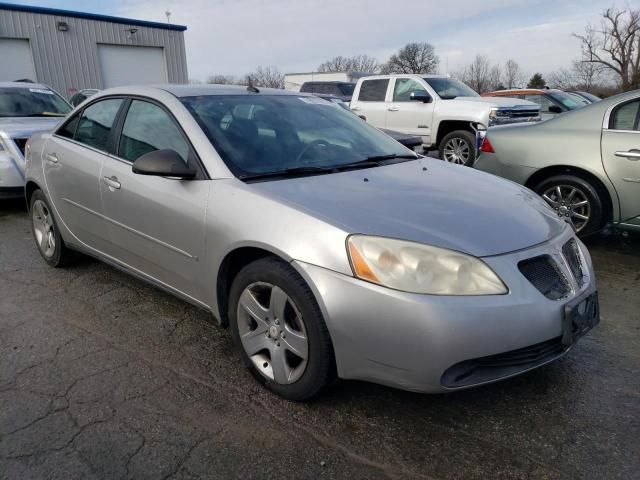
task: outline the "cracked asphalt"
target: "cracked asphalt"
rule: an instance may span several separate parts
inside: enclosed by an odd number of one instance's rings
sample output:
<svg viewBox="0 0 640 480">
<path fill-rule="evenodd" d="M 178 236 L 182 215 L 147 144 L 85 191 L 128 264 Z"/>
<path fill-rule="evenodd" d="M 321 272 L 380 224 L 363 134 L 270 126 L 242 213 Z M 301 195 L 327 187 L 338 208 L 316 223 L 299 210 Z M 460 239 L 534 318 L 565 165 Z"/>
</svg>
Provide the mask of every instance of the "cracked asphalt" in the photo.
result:
<svg viewBox="0 0 640 480">
<path fill-rule="evenodd" d="M 602 322 L 563 359 L 523 376 L 482 388 L 446 395 L 419 395 L 358 382 L 340 382 L 312 403 L 296 404 L 279 399 L 258 386 L 242 366 L 229 335 L 204 312 L 97 261 L 85 258 L 67 270 L 50 269 L 41 259 L 32 240 L 29 222 L 21 202 L 0 202 L 0 479 L 83 479 L 320 478 L 515 479 L 640 478 L 640 236 L 606 235 L 590 242 L 601 296 Z"/>
</svg>

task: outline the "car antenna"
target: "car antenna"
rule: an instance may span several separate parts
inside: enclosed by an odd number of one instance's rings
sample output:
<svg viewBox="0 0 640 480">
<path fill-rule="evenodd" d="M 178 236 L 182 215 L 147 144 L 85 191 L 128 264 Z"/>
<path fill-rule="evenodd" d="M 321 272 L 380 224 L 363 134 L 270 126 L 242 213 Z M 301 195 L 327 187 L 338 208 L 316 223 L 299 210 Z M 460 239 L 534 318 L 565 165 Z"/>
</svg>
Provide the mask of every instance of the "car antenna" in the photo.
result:
<svg viewBox="0 0 640 480">
<path fill-rule="evenodd" d="M 248 77 L 248 82 L 247 91 L 255 93 L 260 93 L 259 89 L 257 89 L 254 85 L 253 87 L 251 76 Z"/>
</svg>

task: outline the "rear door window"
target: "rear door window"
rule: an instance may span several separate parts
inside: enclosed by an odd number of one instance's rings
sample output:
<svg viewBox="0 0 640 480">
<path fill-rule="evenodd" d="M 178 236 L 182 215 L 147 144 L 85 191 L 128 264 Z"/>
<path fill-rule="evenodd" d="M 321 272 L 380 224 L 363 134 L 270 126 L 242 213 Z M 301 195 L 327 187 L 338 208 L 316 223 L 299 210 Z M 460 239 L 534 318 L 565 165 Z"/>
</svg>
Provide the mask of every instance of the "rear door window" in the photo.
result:
<svg viewBox="0 0 640 480">
<path fill-rule="evenodd" d="M 639 120 L 640 121 L 639 111 L 640 107 L 640 100 L 636 100 L 617 107 L 612 116 L 610 128 L 616 130 L 626 130 L 630 131 L 635 130 L 640 130 Z"/>
<path fill-rule="evenodd" d="M 363 81 L 360 89 L 358 101 L 385 102 L 386 93 L 389 81 L 389 79 L 375 79 L 373 80 L 367 80 Z"/>
<path fill-rule="evenodd" d="M 123 99 L 119 98 L 117 99 L 108 99 L 96 102 L 83 110 L 73 138 L 79 142 L 103 151 L 108 151 L 108 145 L 111 131 Z M 71 127 L 71 122 L 66 125 Z"/>
</svg>

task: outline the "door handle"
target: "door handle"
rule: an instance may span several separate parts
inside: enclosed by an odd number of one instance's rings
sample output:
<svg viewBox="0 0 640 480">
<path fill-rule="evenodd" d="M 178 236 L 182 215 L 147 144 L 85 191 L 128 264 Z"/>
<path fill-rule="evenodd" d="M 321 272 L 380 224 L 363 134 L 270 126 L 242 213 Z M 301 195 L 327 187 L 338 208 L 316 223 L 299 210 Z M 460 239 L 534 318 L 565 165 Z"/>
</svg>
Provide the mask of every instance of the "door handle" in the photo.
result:
<svg viewBox="0 0 640 480">
<path fill-rule="evenodd" d="M 640 160 L 640 150 L 637 150 L 633 149 L 635 150 L 625 151 L 616 151 L 614 155 L 618 157 L 622 157 L 626 158 L 631 161 L 636 161 Z"/>
<path fill-rule="evenodd" d="M 351 110 L 354 111 L 359 111 L 362 109 L 359 107 L 351 107 Z"/>
<path fill-rule="evenodd" d="M 395 107 L 389 107 L 388 110 L 390 112 L 395 112 L 399 111 L 399 108 Z"/>
<path fill-rule="evenodd" d="M 57 155 L 54 153 L 49 153 L 45 155 L 45 159 L 50 163 L 51 163 L 55 164 L 59 162 Z"/>
<path fill-rule="evenodd" d="M 111 191 L 116 190 L 121 188 L 121 185 L 119 181 L 118 183 L 117 177 L 105 177 L 107 176 L 103 177 L 103 183 L 108 186 Z"/>
</svg>

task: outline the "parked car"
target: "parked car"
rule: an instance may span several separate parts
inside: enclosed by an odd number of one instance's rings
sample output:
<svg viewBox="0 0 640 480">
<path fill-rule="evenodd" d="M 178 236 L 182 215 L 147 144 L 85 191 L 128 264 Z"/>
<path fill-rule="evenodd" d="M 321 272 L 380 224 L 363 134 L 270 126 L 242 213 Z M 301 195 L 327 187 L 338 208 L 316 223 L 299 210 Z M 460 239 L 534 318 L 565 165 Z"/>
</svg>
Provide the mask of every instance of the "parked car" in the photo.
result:
<svg viewBox="0 0 640 480">
<path fill-rule="evenodd" d="M 563 115 L 549 121 L 523 128 L 505 128 L 489 131 L 483 142 L 475 168 L 513 180 L 530 188 L 542 196 L 558 215 L 571 221 L 577 232 L 584 235 L 598 231 L 610 221 L 622 228 L 640 229 L 640 90 L 609 98 Z"/>
<path fill-rule="evenodd" d="M 409 135 L 399 132 L 382 128 L 380 130 L 388 135 L 406 147 L 419 153 L 423 153 L 422 141 L 421 137 L 413 135 Z M 337 104 L 344 109 L 351 112 L 349 105 L 337 96 L 325 94 L 313 94 L 316 96 Z"/>
<path fill-rule="evenodd" d="M 71 105 L 75 107 L 91 96 L 95 94 L 100 91 L 97 89 L 82 89 L 77 92 L 71 97 L 70 101 Z"/>
<path fill-rule="evenodd" d="M 70 249 L 85 252 L 129 272 L 207 310 L 229 328 L 247 368 L 268 389 L 293 401 L 310 398 L 337 377 L 364 380 L 420 392 L 445 392 L 496 381 L 538 367 L 565 354 L 576 340 L 599 321 L 594 273 L 587 249 L 535 193 L 491 175 L 420 157 L 340 107 L 317 98 L 280 90 L 219 86 L 171 86 L 161 87 L 122 87 L 100 92 L 71 114 L 55 132 L 33 136 L 28 147 L 26 188 L 37 249 L 48 264 L 58 268 L 70 260 Z"/>
<path fill-rule="evenodd" d="M 576 95 L 586 100 L 589 104 L 601 101 L 601 98 L 591 93 L 583 91 L 568 91 L 568 93 Z"/>
<path fill-rule="evenodd" d="M 300 89 L 300 92 L 306 93 L 334 95 L 346 102 L 350 102 L 354 90 L 355 84 L 350 82 L 330 81 L 313 81 L 303 83 Z"/>
<path fill-rule="evenodd" d="M 445 76 L 425 75 L 382 75 L 362 78 L 358 80 L 350 106 L 352 110 L 376 127 L 390 129 L 407 134 L 420 136 L 426 148 L 438 149 L 441 159 L 457 164 L 472 165 L 476 157 L 475 129 L 479 124 L 488 127 L 511 123 L 536 121 L 540 119 L 538 106 L 530 102 L 512 99 L 493 99 L 483 98 L 465 84 Z"/>
<path fill-rule="evenodd" d="M 66 115 L 71 109 L 68 103 L 57 93 L 45 85 L 23 82 L 6 82 L 0 84 L 0 198 L 24 197 L 24 151 L 27 140 L 33 133 L 52 129 L 60 122 L 60 118 Z"/>
<path fill-rule="evenodd" d="M 502 90 L 484 93 L 483 97 L 499 97 L 514 98 L 526 100 L 536 103 L 540 106 L 542 120 L 548 120 L 560 114 L 583 107 L 592 103 L 581 97 L 577 97 L 561 90 L 553 89 L 513 89 L 509 90 Z"/>
</svg>

